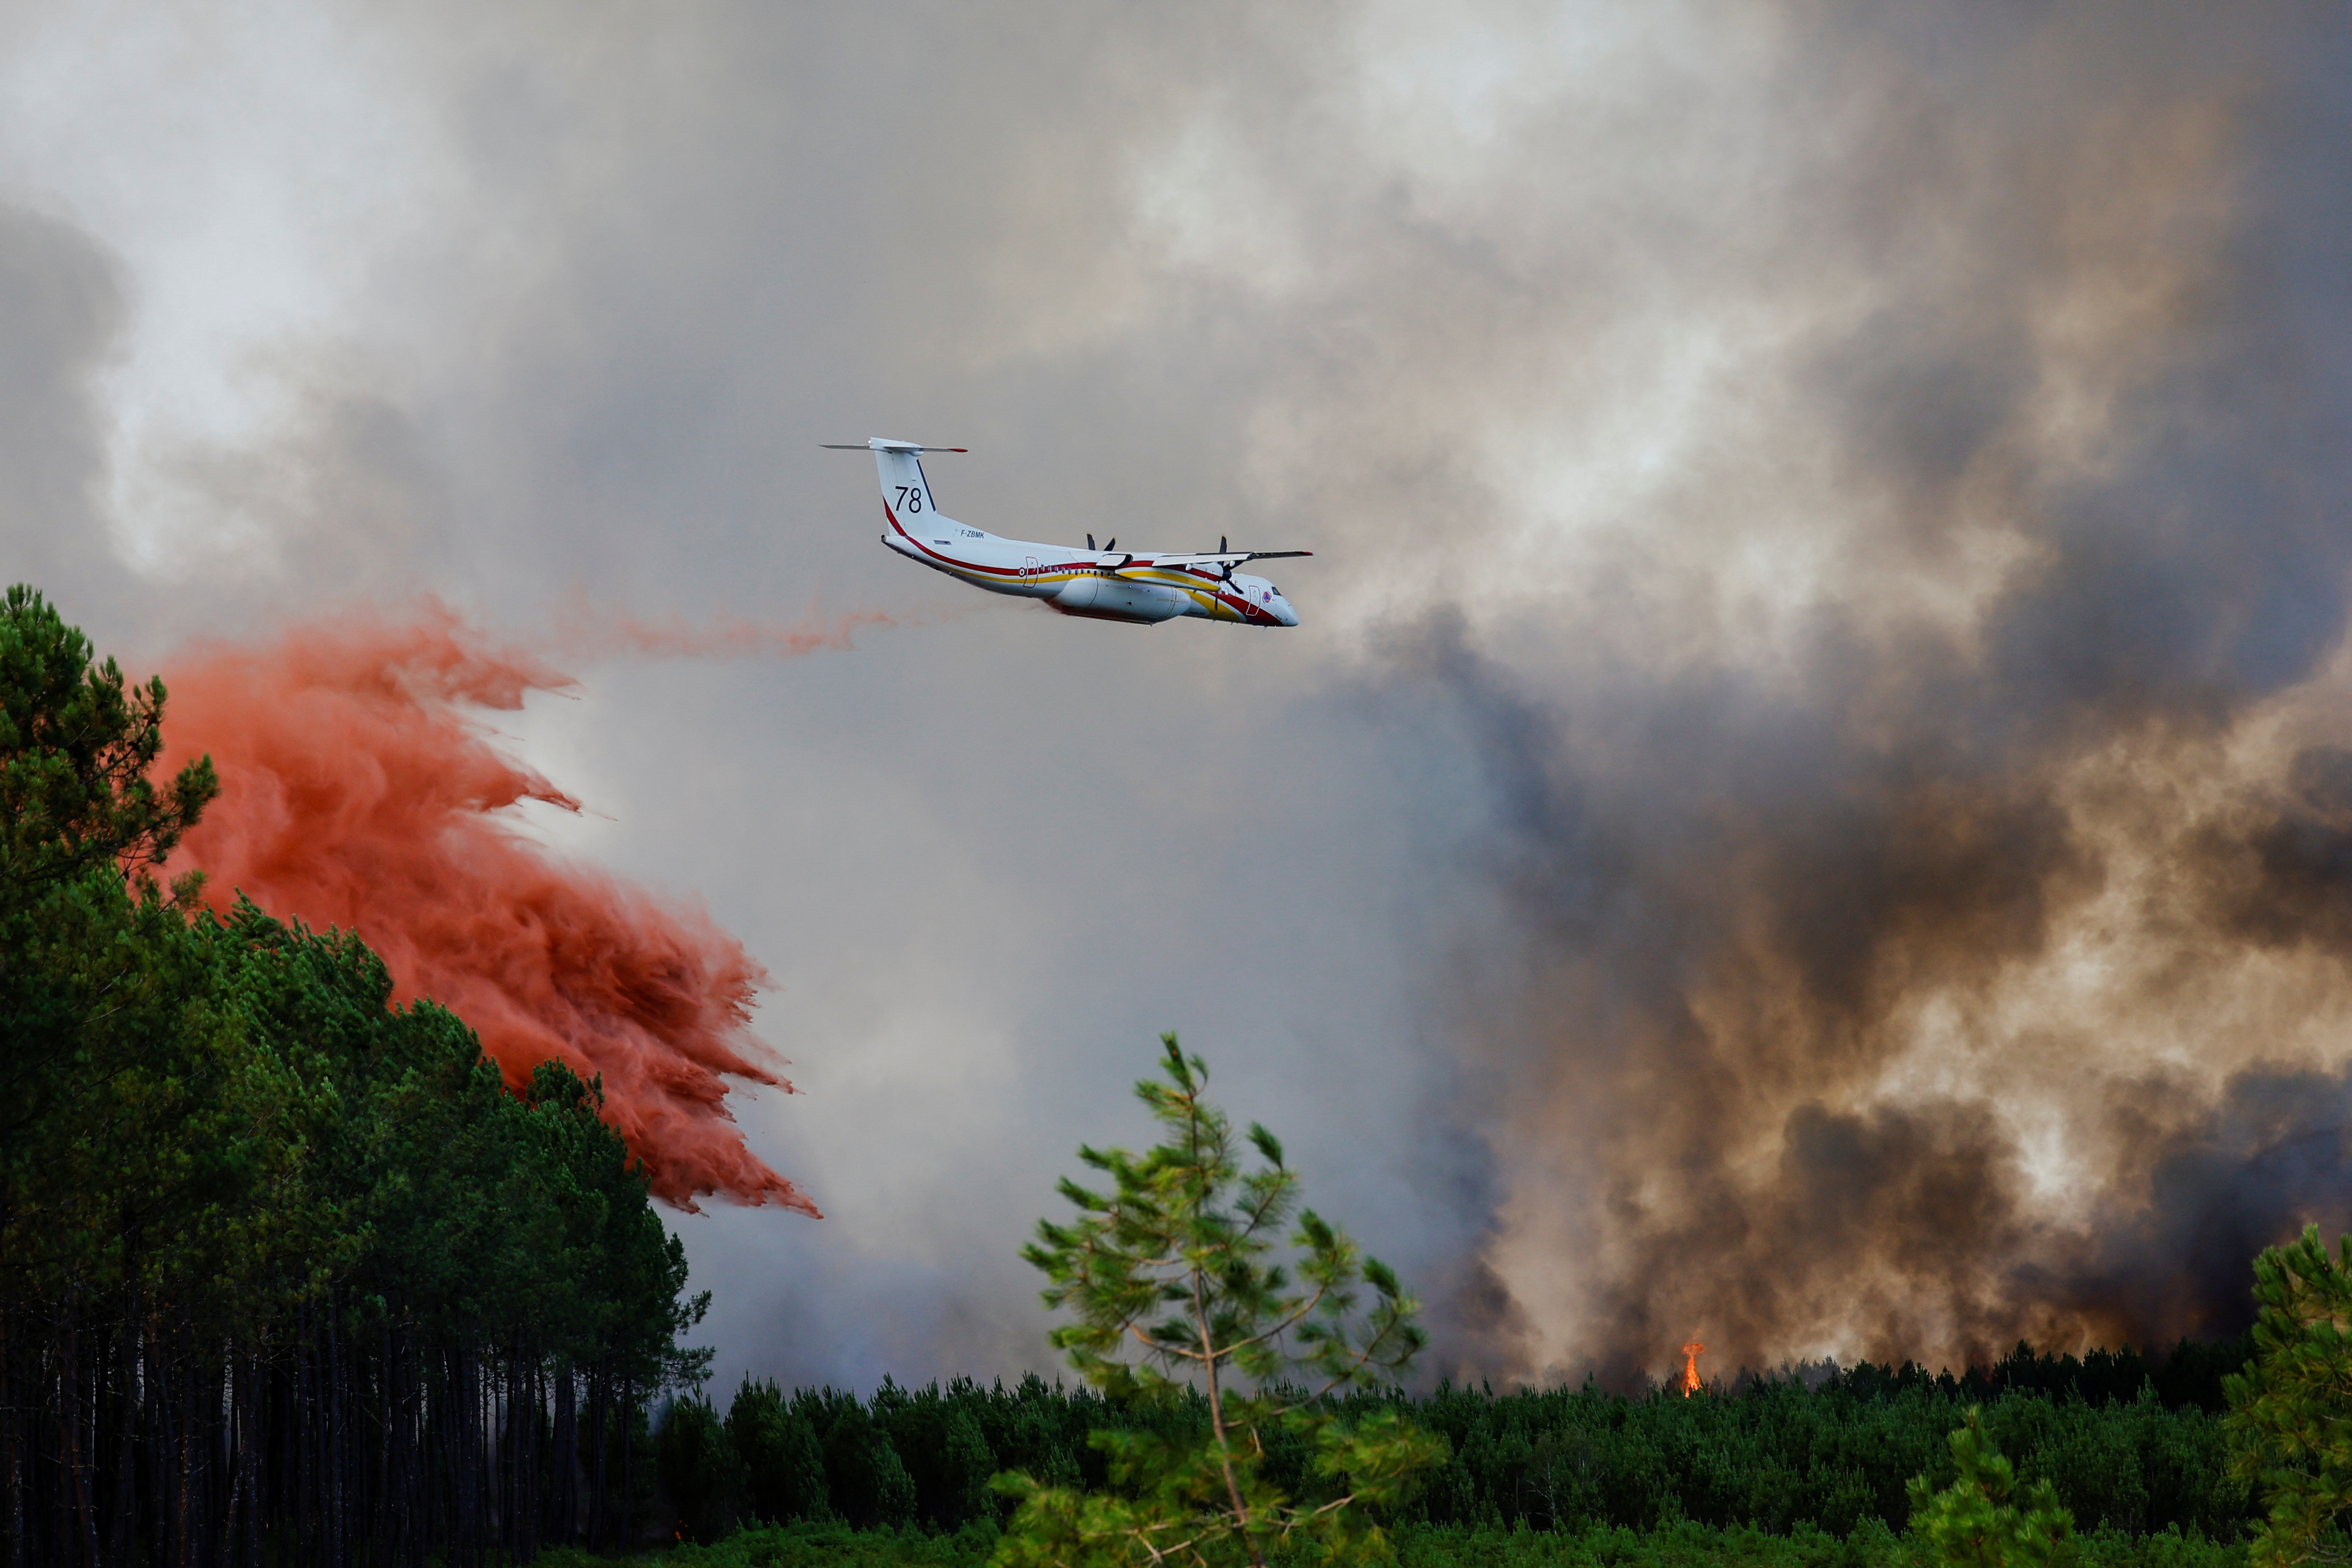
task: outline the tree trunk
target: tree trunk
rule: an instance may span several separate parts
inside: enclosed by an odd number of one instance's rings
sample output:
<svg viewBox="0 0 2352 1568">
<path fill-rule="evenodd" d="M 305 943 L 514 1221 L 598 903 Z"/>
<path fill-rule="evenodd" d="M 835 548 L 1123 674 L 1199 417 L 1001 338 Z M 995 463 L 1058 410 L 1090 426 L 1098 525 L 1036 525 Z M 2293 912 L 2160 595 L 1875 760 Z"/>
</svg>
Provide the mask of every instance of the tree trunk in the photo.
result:
<svg viewBox="0 0 2352 1568">
<path fill-rule="evenodd" d="M 621 1547 L 625 1552 L 633 1542 L 634 1522 L 633 1469 L 635 1425 L 634 1389 L 625 1381 L 622 1389 L 621 1416 L 622 1464 L 619 1535 Z"/>
<path fill-rule="evenodd" d="M 590 1479 L 587 1549 L 593 1554 L 604 1551 L 608 1504 L 608 1468 L 609 1448 L 607 1423 L 609 1376 L 600 1368 L 590 1373 L 593 1469 Z"/>
<path fill-rule="evenodd" d="M 553 1429 L 551 1436 L 552 1481 L 548 1536 L 558 1544 L 572 1544 L 578 1535 L 578 1505 L 575 1377 L 569 1361 L 562 1361 L 555 1368 Z"/>
<path fill-rule="evenodd" d="M 195 1449 L 198 1415 L 194 1407 L 195 1370 L 185 1352 L 172 1359 L 182 1364 L 182 1375 L 166 1377 L 178 1385 L 173 1419 L 175 1536 L 173 1563 L 180 1568 L 193 1568 L 199 1516 L 194 1491 L 198 1479 Z"/>
<path fill-rule="evenodd" d="M 16 1364 L 21 1318 L 12 1301 L 0 1319 L 0 1489 L 5 1489 L 5 1527 L 7 1568 L 26 1568 L 25 1443 L 21 1440 L 20 1412 L 24 1406 Z"/>
<path fill-rule="evenodd" d="M 81 1329 L 79 1306 L 68 1306 L 58 1383 L 62 1444 L 61 1450 L 69 1478 L 70 1513 L 77 1557 L 89 1568 L 100 1568 L 83 1416 L 83 1375 L 79 1355 Z"/>
<path fill-rule="evenodd" d="M 325 1430 L 329 1547 L 327 1559 L 333 1568 L 349 1568 L 351 1553 L 351 1508 L 348 1442 L 349 1436 L 347 1369 L 337 1303 L 330 1297 L 323 1330 L 327 1402 Z"/>
<path fill-rule="evenodd" d="M 123 1313 L 116 1335 L 116 1346 L 110 1367 L 115 1385 L 113 1403 L 116 1410 L 109 1528 L 106 1555 L 109 1563 L 129 1568 L 135 1513 L 135 1444 L 138 1423 L 137 1368 L 138 1361 L 137 1331 L 138 1315 L 135 1309 Z"/>
</svg>

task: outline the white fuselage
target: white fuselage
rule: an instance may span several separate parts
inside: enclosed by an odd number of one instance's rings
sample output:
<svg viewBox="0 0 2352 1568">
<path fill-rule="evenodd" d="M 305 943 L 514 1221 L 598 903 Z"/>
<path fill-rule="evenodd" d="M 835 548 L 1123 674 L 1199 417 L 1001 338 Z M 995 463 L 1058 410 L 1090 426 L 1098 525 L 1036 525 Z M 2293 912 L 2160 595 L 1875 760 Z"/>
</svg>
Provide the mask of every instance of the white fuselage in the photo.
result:
<svg viewBox="0 0 2352 1568">
<path fill-rule="evenodd" d="M 1237 572 L 1225 579 L 1210 568 L 1162 568 L 1136 561 L 1112 570 L 1104 553 L 1000 538 L 933 513 L 904 516 L 886 501 L 885 510 L 890 528 L 882 541 L 900 554 L 990 591 L 1043 600 L 1060 612 L 1077 616 L 1149 623 L 1186 616 L 1268 627 L 1296 627 L 1298 618 L 1284 595 L 1266 579 Z"/>
<path fill-rule="evenodd" d="M 1186 616 L 1255 626 L 1291 627 L 1299 623 L 1293 608 L 1270 580 L 1233 570 L 1249 552 L 1227 552 L 1215 556 L 1085 549 L 999 538 L 939 514 L 919 461 L 919 445 L 876 439 L 869 444 L 875 451 L 888 531 L 881 537 L 891 549 L 936 570 L 990 591 L 1040 600 L 1065 614 L 1146 624 Z"/>
</svg>

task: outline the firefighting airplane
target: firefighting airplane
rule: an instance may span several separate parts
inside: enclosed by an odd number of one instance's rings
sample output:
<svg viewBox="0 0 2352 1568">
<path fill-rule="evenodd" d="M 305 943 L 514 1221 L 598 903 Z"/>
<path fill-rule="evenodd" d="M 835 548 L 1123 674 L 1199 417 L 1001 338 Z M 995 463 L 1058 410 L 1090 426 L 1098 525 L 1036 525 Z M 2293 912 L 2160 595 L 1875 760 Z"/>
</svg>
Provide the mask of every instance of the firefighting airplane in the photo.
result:
<svg viewBox="0 0 2352 1568">
<path fill-rule="evenodd" d="M 968 583 L 999 593 L 1040 599 L 1055 610 L 1073 616 L 1148 624 L 1184 616 L 1265 627 L 1294 627 L 1299 622 L 1295 610 L 1270 580 L 1236 572 L 1235 566 L 1255 559 L 1309 556 L 1310 551 L 1232 551 L 1222 538 L 1217 552 L 1119 552 L 1115 536 L 1098 549 L 1089 533 L 1086 549 L 1001 538 L 939 514 L 919 458 L 922 453 L 968 451 L 875 437 L 861 444 L 821 444 L 828 450 L 871 450 L 875 455 L 889 530 L 881 541 L 899 553 Z"/>
</svg>

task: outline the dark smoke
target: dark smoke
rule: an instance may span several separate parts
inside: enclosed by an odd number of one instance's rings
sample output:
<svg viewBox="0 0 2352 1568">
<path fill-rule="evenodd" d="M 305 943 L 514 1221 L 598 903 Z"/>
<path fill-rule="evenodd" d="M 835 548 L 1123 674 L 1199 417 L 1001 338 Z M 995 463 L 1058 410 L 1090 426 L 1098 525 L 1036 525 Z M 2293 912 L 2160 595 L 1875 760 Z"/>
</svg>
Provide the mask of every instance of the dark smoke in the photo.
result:
<svg viewBox="0 0 2352 1568">
<path fill-rule="evenodd" d="M 2352 517 L 2352 196 L 2326 174 L 2345 126 L 2346 35 L 2279 18 L 2260 63 L 2232 47 L 2094 61 L 2087 37 L 2018 16 L 1964 42 L 1895 25 L 1865 30 L 1882 83 L 1916 72 L 1916 99 L 1885 115 L 1873 178 L 1844 183 L 1846 236 L 1904 272 L 1900 303 L 1801 347 L 1780 394 L 1831 444 L 1863 588 L 1811 602 L 1768 659 L 1717 655 L 1549 673 L 1442 614 L 1391 640 L 1395 701 L 1438 703 L 1475 739 L 1494 824 L 1481 841 L 1508 939 L 1473 962 L 1459 1016 L 1517 1101 L 1487 1119 L 1511 1186 L 1486 1256 L 1519 1309 L 1500 1367 L 1656 1374 L 1693 1334 L 1732 1365 L 1821 1354 L 1953 1360 L 1995 1354 L 2021 1336 L 2063 1348 L 2232 1331 L 2247 1322 L 2251 1254 L 2309 1221 L 2352 1225 L 2352 1100 L 2342 1024 L 2352 940 L 2352 768 L 2340 673 Z M 1966 579 L 1969 539 L 1991 535 L 2008 553 L 1968 614 L 1938 616 L 1873 595 L 1876 580 Z M 1594 601 L 1584 632 L 1621 631 L 1622 612 Z"/>
<path fill-rule="evenodd" d="M 724 1205 L 685 1228 L 733 1375 L 860 1381 L 1046 1364 L 1019 1235 L 1070 1145 L 1129 1110 L 1120 1048 L 1173 1024 L 1232 1073 L 1233 1104 L 1293 1137 L 1315 1193 L 1436 1301 L 1439 1350 L 1466 1371 L 1667 1373 L 1694 1337 L 1714 1367 L 2170 1335 L 2242 1316 L 2245 1253 L 2303 1218 L 2344 1217 L 2332 1146 L 2352 1038 L 2346 703 L 2348 48 L 2340 12 L 2292 4 L 1528 5 L 981 8 L 919 0 L 827 10 L 722 3 L 580 30 L 555 10 L 328 6 L 293 33 L 241 14 L 27 22 L 7 124 L 47 216 L 0 220 L 0 336 L 19 351 L 5 544 L 111 648 L 204 629 L 244 639 L 290 605 L 458 592 L 499 625 L 537 624 L 558 581 L 605 603 L 736 607 L 736 628 L 654 622 L 623 639 L 649 653 L 831 645 L 851 622 L 753 623 L 812 597 L 929 622 L 956 593 L 876 548 L 868 478 L 814 444 L 880 432 L 970 443 L 950 509 L 1017 535 L 1299 547 L 1297 637 L 1088 639 L 993 612 L 766 677 L 614 675 L 584 773 L 632 803 L 606 847 L 642 878 L 699 890 L 791 969 L 772 1008 L 826 1115 L 748 1113 L 747 1132 L 845 1221 L 782 1231 Z"/>
</svg>

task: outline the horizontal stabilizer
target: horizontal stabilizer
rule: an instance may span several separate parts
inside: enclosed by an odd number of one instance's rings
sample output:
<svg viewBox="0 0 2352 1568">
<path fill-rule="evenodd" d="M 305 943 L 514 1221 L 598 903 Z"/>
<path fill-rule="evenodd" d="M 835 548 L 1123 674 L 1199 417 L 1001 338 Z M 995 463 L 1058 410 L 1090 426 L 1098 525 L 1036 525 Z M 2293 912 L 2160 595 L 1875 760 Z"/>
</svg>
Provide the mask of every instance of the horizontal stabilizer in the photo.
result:
<svg viewBox="0 0 2352 1568">
<path fill-rule="evenodd" d="M 970 449 L 959 446 L 937 446 L 885 438 L 871 438 L 867 442 L 856 444 L 819 444 L 821 449 L 836 450 L 863 450 L 916 455 L 929 452 L 968 453 Z"/>
</svg>

